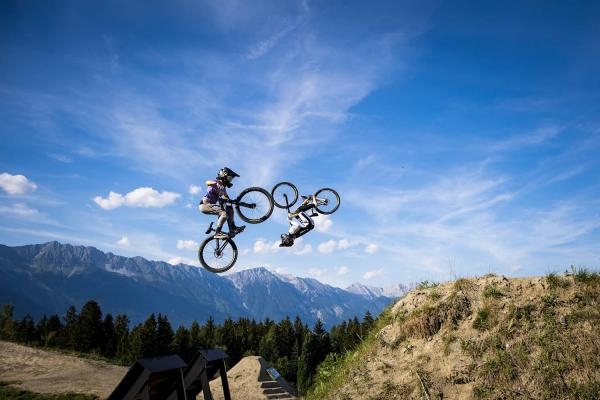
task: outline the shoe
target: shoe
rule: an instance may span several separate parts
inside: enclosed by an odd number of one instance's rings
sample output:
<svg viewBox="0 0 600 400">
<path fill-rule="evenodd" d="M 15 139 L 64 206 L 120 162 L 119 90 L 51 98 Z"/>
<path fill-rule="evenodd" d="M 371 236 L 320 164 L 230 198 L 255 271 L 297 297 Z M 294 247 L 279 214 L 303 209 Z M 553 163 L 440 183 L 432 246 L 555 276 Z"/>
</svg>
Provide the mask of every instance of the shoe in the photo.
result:
<svg viewBox="0 0 600 400">
<path fill-rule="evenodd" d="M 294 243 L 294 241 L 292 237 L 288 234 L 282 234 L 281 237 L 281 243 L 280 241 L 279 247 L 291 247 Z"/>
<path fill-rule="evenodd" d="M 214 236 L 212 236 L 216 239 L 227 239 L 229 237 L 226 233 L 222 232 L 216 232 Z"/>
<path fill-rule="evenodd" d="M 234 231 L 233 229 L 234 234 L 236 234 L 240 233 L 244 231 L 246 226 L 244 225 L 242 226 L 238 226 L 234 227 Z"/>
</svg>

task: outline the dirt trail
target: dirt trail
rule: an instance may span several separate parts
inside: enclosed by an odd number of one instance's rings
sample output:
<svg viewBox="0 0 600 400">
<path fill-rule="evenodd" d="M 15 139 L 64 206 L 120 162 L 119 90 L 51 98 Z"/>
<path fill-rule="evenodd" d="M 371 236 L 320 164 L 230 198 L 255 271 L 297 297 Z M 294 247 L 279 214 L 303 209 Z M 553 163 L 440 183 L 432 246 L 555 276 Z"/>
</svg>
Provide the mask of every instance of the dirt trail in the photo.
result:
<svg viewBox="0 0 600 400">
<path fill-rule="evenodd" d="M 96 395 L 103 399 L 108 397 L 117 384 L 127 372 L 127 368 L 111 365 L 103 362 L 80 358 L 56 352 L 32 348 L 8 342 L 0 341 L 0 380 L 6 382 L 17 382 L 13 385 L 36 393 L 65 393 L 70 392 Z"/>
<path fill-rule="evenodd" d="M 0 341 L 0 381 L 8 382 L 17 387 L 37 393 L 51 393 L 56 394 L 69 392 L 96 395 L 102 399 L 106 399 L 125 375 L 129 368 L 112 365 L 104 362 L 81 358 L 53 351 L 37 349 L 9 342 Z M 272 381 L 266 372 L 267 364 L 261 357 L 245 357 L 227 373 L 232 399 L 256 400 L 271 399 L 292 399 L 290 387 L 284 382 Z M 211 390 L 215 400 L 223 399 L 223 394 L 220 377 L 210 382 Z M 201 392 L 197 399 L 204 399 Z"/>
</svg>

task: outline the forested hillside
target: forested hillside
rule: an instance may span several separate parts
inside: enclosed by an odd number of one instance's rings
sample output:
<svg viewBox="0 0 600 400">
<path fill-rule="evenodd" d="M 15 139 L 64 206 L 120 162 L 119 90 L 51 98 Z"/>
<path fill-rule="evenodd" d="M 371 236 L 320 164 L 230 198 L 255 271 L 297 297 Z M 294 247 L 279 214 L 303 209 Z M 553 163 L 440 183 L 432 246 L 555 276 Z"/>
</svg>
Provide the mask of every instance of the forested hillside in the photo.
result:
<svg viewBox="0 0 600 400">
<path fill-rule="evenodd" d="M 18 320 L 14 319 L 14 309 L 12 305 L 4 305 L 0 317 L 0 339 L 36 346 L 66 350 L 98 356 L 120 365 L 129 365 L 139 358 L 173 354 L 178 354 L 187 360 L 198 348 L 223 348 L 229 356 L 229 367 L 233 366 L 243 357 L 249 355 L 260 355 L 271 363 L 288 381 L 304 391 L 310 386 L 318 364 L 332 353 L 341 354 L 356 347 L 362 337 L 366 336 L 374 324 L 374 318 L 368 312 L 360 322 L 357 317 L 335 326 L 328 332 L 320 321 L 310 328 L 298 316 L 293 320 L 287 318 L 278 322 L 268 319 L 259 322 L 245 318 L 234 320 L 229 318 L 219 325 L 210 318 L 202 325 L 194 321 L 189 327 L 181 326 L 173 329 L 167 316 L 151 314 L 144 322 L 130 328 L 129 318 L 123 314 L 114 317 L 110 314 L 103 315 L 100 305 L 94 301 L 88 301 L 79 312 L 73 305 L 62 317 L 57 315 L 45 316 L 37 321 L 28 316 Z"/>
</svg>

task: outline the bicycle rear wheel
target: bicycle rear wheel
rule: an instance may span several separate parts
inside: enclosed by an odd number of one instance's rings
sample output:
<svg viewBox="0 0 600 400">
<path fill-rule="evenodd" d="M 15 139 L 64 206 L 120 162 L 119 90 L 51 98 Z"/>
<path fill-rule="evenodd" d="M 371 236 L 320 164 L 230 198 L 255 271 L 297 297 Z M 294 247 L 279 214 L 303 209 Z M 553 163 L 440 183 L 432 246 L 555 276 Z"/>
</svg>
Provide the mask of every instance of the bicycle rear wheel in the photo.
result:
<svg viewBox="0 0 600 400">
<path fill-rule="evenodd" d="M 294 205 L 298 198 L 298 192 L 297 188 L 293 183 L 287 182 L 280 182 L 274 186 L 271 192 L 271 195 L 273 199 L 274 205 L 280 208 L 288 208 Z"/>
<path fill-rule="evenodd" d="M 318 212 L 326 215 L 331 214 L 339 208 L 340 204 L 340 197 L 338 193 L 333 189 L 329 188 L 323 188 L 316 192 L 315 196 L 317 200 L 317 203 L 315 207 Z"/>
<path fill-rule="evenodd" d="M 224 239 L 215 239 L 214 237 L 210 236 L 201 243 L 198 253 L 199 260 L 203 267 L 209 271 L 215 273 L 221 273 L 226 271 L 233 267 L 237 259 L 238 253 L 236 244 L 230 238 Z"/>
<path fill-rule="evenodd" d="M 241 219 L 248 223 L 254 224 L 262 222 L 269 218 L 273 210 L 273 199 L 267 190 L 259 187 L 250 187 L 243 190 L 237 197 L 235 205 L 236 210 Z"/>
</svg>

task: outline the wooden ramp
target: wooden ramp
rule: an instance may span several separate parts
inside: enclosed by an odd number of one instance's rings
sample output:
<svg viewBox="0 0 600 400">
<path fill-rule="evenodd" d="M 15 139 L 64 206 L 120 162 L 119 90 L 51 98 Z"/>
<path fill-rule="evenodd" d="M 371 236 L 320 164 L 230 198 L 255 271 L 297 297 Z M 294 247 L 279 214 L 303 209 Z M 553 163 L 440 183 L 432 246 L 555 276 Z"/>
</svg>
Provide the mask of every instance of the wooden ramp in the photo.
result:
<svg viewBox="0 0 600 400">
<path fill-rule="evenodd" d="M 222 350 L 216 349 L 198 351 L 187 365 L 178 355 L 141 359 L 137 360 L 131 367 L 107 400 L 195 400 L 197 395 L 202 391 L 204 400 L 214 400 L 208 382 L 220 375 L 224 400 L 231 400 L 227 378 L 225 360 L 229 357 Z"/>
</svg>

